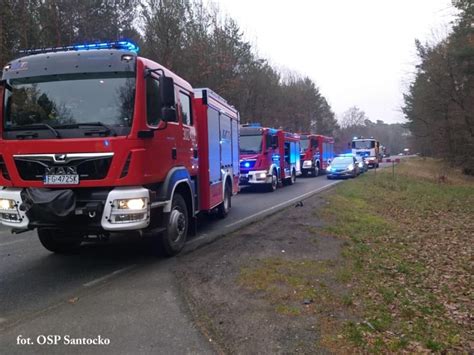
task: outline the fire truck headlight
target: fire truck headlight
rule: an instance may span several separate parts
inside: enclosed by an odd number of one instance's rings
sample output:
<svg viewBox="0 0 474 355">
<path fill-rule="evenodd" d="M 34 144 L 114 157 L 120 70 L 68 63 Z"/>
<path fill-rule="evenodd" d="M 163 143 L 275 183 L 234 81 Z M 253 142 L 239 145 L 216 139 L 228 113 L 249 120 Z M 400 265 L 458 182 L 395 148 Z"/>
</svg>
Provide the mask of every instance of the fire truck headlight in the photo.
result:
<svg viewBox="0 0 474 355">
<path fill-rule="evenodd" d="M 0 209 L 3 210 L 15 210 L 16 206 L 16 204 L 14 200 L 8 199 L 0 199 Z"/>
<path fill-rule="evenodd" d="M 355 165 L 351 164 L 348 166 L 348 170 L 354 170 L 354 166 Z"/>
<path fill-rule="evenodd" d="M 142 210 L 146 208 L 147 200 L 146 198 L 135 198 L 137 199 L 132 199 L 116 200 L 115 203 L 118 209 L 131 210 Z"/>
<path fill-rule="evenodd" d="M 265 179 L 267 175 L 266 173 L 259 173 L 258 175 L 257 173 L 257 178 L 261 179 Z"/>
</svg>

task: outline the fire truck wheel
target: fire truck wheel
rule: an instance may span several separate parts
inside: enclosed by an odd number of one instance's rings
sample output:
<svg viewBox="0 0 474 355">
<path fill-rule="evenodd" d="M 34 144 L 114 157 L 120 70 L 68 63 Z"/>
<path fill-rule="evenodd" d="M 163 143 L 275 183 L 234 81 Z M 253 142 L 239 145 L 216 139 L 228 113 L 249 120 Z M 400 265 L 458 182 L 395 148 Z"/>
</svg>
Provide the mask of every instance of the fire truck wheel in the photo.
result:
<svg viewBox="0 0 474 355">
<path fill-rule="evenodd" d="M 60 254 L 65 254 L 70 253 L 78 249 L 82 242 L 82 236 L 64 231 L 60 230 L 48 229 L 38 229 L 38 236 L 41 243 L 46 249 L 52 252 Z"/>
<path fill-rule="evenodd" d="M 291 185 L 293 185 L 296 181 L 296 173 L 293 169 L 292 172 L 290 179 L 288 180 L 288 184 Z"/>
<path fill-rule="evenodd" d="M 183 248 L 185 244 L 189 225 L 189 220 L 187 208 L 185 200 L 179 193 L 175 193 L 173 197 L 171 211 L 167 219 L 168 221 L 166 230 L 162 233 L 161 240 L 163 251 L 167 256 L 172 256 L 178 254 Z"/>
<path fill-rule="evenodd" d="M 276 190 L 278 186 L 278 178 L 277 174 L 275 170 L 273 170 L 272 175 L 272 182 L 266 186 L 269 192 L 272 192 Z"/>
<path fill-rule="evenodd" d="M 319 176 L 320 171 L 319 167 L 320 166 L 316 164 L 312 171 L 312 176 L 315 177 Z"/>
<path fill-rule="evenodd" d="M 218 206 L 217 215 L 220 218 L 225 218 L 229 212 L 231 205 L 231 198 L 232 194 L 231 192 L 231 188 L 227 182 L 225 189 L 224 196 L 224 201 Z"/>
</svg>

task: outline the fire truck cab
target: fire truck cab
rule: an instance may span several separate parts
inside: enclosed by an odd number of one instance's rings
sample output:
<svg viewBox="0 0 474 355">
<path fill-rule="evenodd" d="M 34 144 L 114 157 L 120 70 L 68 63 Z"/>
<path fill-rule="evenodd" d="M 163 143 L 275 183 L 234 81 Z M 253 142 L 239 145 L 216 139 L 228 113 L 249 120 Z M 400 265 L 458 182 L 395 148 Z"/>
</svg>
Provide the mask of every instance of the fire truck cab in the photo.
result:
<svg viewBox="0 0 474 355">
<path fill-rule="evenodd" d="M 301 168 L 303 176 L 307 176 L 310 175 L 314 177 L 325 171 L 331 160 L 334 156 L 334 138 L 313 134 L 301 134 L 301 156 L 300 154 L 302 168 Z"/>
<path fill-rule="evenodd" d="M 300 140 L 298 135 L 278 129 L 268 128 L 262 127 L 258 124 L 250 124 L 241 126 L 240 133 L 240 185 L 250 185 L 263 186 L 269 191 L 275 191 L 279 185 L 285 184 L 292 185 L 301 172 L 299 156 L 300 146 Z"/>
<path fill-rule="evenodd" d="M 37 228 L 40 241 L 49 250 L 60 253 L 74 250 L 89 236 L 109 236 L 116 232 L 133 231 L 138 235 L 150 235 L 160 250 L 169 256 L 178 253 L 184 246 L 188 233 L 195 230 L 195 219 L 199 212 L 217 212 L 222 218 L 229 212 L 232 194 L 237 193 L 239 177 L 238 155 L 239 113 L 222 98 L 208 89 L 193 89 L 189 83 L 159 64 L 137 55 L 138 48 L 130 42 L 119 41 L 29 51 L 24 57 L 12 61 L 4 67 L 0 91 L 2 102 L 0 106 L 0 189 L 0 222 L 18 232 Z"/>
</svg>

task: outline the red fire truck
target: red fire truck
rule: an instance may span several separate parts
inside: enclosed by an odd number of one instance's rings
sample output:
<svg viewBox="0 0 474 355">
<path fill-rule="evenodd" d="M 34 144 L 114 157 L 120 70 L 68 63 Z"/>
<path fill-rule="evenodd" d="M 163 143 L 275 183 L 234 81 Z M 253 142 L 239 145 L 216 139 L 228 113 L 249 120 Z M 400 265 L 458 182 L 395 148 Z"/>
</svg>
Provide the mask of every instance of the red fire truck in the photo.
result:
<svg viewBox="0 0 474 355">
<path fill-rule="evenodd" d="M 3 70 L 0 95 L 3 103 L 0 107 L 0 187 L 0 222 L 18 232 L 37 228 L 39 238 L 44 247 L 54 252 L 68 252 L 76 248 L 89 236 L 108 236 L 116 232 L 135 231 L 137 235 L 151 235 L 158 248 L 168 255 L 174 255 L 183 248 L 188 232 L 195 230 L 197 212 L 217 212 L 222 218 L 229 212 L 232 195 L 238 192 L 239 172 L 239 113 L 222 98 L 208 89 L 193 89 L 189 83 L 157 63 L 137 55 L 138 48 L 130 42 L 119 41 L 27 51 L 25 56 L 8 63 Z"/>
<path fill-rule="evenodd" d="M 307 176 L 310 174 L 314 177 L 325 171 L 330 162 L 334 157 L 334 138 L 320 135 L 310 134 L 301 134 L 301 162 L 302 168 L 301 168 L 303 176 Z"/>
<path fill-rule="evenodd" d="M 250 185 L 263 186 L 269 191 L 275 191 L 279 185 L 284 184 L 292 185 L 301 172 L 299 156 L 300 146 L 300 140 L 299 135 L 287 132 L 280 129 L 266 128 L 262 127 L 258 124 L 250 124 L 241 126 L 240 133 L 240 185 Z"/>
</svg>

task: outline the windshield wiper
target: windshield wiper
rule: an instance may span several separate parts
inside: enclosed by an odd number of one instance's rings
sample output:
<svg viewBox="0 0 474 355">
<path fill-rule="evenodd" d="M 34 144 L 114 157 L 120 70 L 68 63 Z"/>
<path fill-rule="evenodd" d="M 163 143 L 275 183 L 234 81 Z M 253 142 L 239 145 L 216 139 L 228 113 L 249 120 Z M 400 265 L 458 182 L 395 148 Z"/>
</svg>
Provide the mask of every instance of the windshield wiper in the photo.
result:
<svg viewBox="0 0 474 355">
<path fill-rule="evenodd" d="M 54 128 L 48 124 L 44 123 L 37 123 L 33 124 L 20 126 L 9 127 L 8 131 L 9 130 L 25 130 L 40 129 L 45 128 L 49 130 L 53 133 L 56 138 L 61 138 L 61 136 L 59 132 Z M 16 136 L 18 137 L 23 136 L 25 135 L 20 134 Z M 32 135 L 27 135 L 30 136 Z"/>
<path fill-rule="evenodd" d="M 66 128 L 77 128 L 89 126 L 98 126 L 103 127 L 106 129 L 104 131 L 100 131 L 90 132 L 91 133 L 99 133 L 112 134 L 113 136 L 117 136 L 117 134 L 115 130 L 111 127 L 101 122 L 89 122 L 85 123 L 81 123 L 65 124 L 57 127 Z"/>
</svg>

